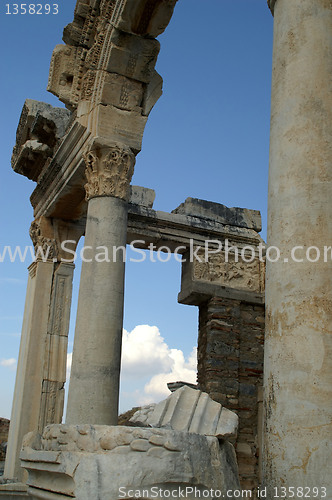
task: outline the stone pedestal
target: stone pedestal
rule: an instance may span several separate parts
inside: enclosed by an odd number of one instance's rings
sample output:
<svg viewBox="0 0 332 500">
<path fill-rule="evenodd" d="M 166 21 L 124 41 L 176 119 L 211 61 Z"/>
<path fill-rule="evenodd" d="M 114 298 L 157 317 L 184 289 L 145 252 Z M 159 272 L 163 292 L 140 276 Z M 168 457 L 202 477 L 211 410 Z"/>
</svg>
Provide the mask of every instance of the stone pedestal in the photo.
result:
<svg viewBox="0 0 332 500">
<path fill-rule="evenodd" d="M 117 425 L 123 317 L 125 254 L 127 234 L 127 202 L 130 181 L 133 173 L 134 163 L 134 156 L 130 150 L 116 146 L 112 148 L 97 145 L 85 156 L 87 183 L 85 187 L 89 199 L 84 252 L 81 277 L 71 376 L 70 381 L 67 414 L 67 423 L 76 424 L 98 424 Z"/>
<path fill-rule="evenodd" d="M 42 438 L 31 435 L 26 436 L 23 450 L 21 452 L 22 466 L 28 470 L 28 492 L 33 499 L 56 500 L 75 498 L 82 500 L 100 499 L 115 500 L 122 498 L 175 498 L 183 496 L 191 499 L 200 498 L 237 498 L 239 487 L 236 459 L 232 445 L 226 441 L 220 441 L 215 437 L 177 431 L 171 429 L 115 426 L 65 425 L 53 425 L 45 428 Z M 237 495 L 231 495 L 237 489 Z M 217 491 L 216 495 L 210 490 Z"/>
<path fill-rule="evenodd" d="M 281 253 L 280 261 L 267 264 L 266 304 L 267 314 L 265 353 L 265 426 L 264 483 L 270 487 L 327 487 L 327 499 L 332 496 L 332 477 L 328 466 L 332 463 L 332 304 L 331 300 L 332 280 L 331 248 L 324 256 L 324 247 L 331 247 L 332 227 L 332 13 L 331 1 L 326 0 L 278 0 L 270 3 L 274 10 L 274 38 L 268 222 L 268 245 L 278 247 Z"/>
</svg>

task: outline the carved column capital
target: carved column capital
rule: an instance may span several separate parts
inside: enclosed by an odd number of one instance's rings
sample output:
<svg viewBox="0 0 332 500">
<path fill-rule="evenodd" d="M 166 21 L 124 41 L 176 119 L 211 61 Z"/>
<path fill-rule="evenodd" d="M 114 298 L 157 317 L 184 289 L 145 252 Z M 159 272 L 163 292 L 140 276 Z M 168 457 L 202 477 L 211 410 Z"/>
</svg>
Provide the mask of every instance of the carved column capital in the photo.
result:
<svg viewBox="0 0 332 500">
<path fill-rule="evenodd" d="M 92 149 L 83 154 L 86 166 L 85 174 L 88 182 L 85 184 L 86 198 L 88 200 L 94 197 L 107 196 L 111 196 L 128 201 L 130 184 L 134 170 L 135 160 L 135 156 L 130 149 L 122 146 L 116 145 L 112 147 L 105 146 L 101 147 L 96 146 Z"/>
<path fill-rule="evenodd" d="M 65 221 L 42 216 L 32 222 L 29 233 L 34 246 L 36 260 L 50 261 L 57 262 L 63 261 L 69 263 L 75 259 L 75 251 L 79 240 L 83 233 L 83 229 L 80 224 L 70 221 Z"/>
<path fill-rule="evenodd" d="M 277 0 L 267 0 L 268 5 L 271 11 L 272 15 L 274 15 L 274 8 Z"/>
<path fill-rule="evenodd" d="M 58 251 L 58 246 L 55 238 L 54 237 L 54 233 L 51 221 L 45 217 L 40 217 L 33 221 L 30 227 L 29 234 L 31 238 L 34 248 L 35 252 L 36 260 L 50 260 L 57 259 Z"/>
</svg>

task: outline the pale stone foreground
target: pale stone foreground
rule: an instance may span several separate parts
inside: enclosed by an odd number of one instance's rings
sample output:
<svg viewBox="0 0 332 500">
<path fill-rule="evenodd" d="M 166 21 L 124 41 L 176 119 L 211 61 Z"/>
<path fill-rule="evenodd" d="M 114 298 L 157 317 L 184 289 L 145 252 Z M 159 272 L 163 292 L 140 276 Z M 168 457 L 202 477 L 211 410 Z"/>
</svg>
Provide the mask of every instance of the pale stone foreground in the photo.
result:
<svg viewBox="0 0 332 500">
<path fill-rule="evenodd" d="M 25 436 L 20 456 L 22 465 L 28 472 L 27 487 L 32 498 L 65 500 L 68 496 L 83 500 L 99 499 L 112 500 L 119 498 L 121 492 L 132 490 L 136 492 L 149 491 L 152 496 L 155 488 L 161 489 L 160 498 L 177 488 L 196 487 L 199 491 L 210 490 L 209 495 L 204 498 L 214 498 L 211 490 L 218 490 L 221 497 L 228 492 L 240 489 L 237 463 L 234 448 L 225 438 L 229 436 L 236 437 L 238 418 L 236 414 L 224 408 L 218 403 L 213 401 L 207 394 L 184 385 L 159 404 L 146 407 L 136 413 L 130 422 L 141 426 L 144 420 L 145 427 L 108 426 L 98 425 L 69 425 L 55 424 L 46 426 L 42 434 L 31 432 Z M 195 498 L 194 494 L 188 493 L 186 498 Z"/>
<path fill-rule="evenodd" d="M 179 431 L 214 436 L 221 439 L 236 437 L 238 425 L 238 416 L 220 404 L 212 400 L 207 393 L 193 389 L 187 386 L 183 387 L 172 393 L 168 398 L 156 405 L 150 405 L 137 411 L 129 421 L 133 423 L 139 423 L 149 426 L 159 428 L 168 428 Z"/>
<path fill-rule="evenodd" d="M 44 428 L 42 436 L 36 433 L 30 433 L 25 437 L 20 457 L 22 465 L 28 472 L 28 493 L 35 499 L 43 499 L 66 500 L 68 496 L 83 500 L 99 499 L 112 500 L 119 498 L 119 492 L 131 490 L 142 492 L 156 488 L 161 491 L 158 498 L 163 498 L 163 493 L 188 487 L 196 487 L 199 491 L 210 490 L 218 490 L 221 497 L 226 496 L 226 492 L 240 489 L 235 451 L 232 445 L 226 440 L 219 441 L 216 437 L 161 428 L 149 428 L 120 426 L 64 425 L 54 424 Z M 186 498 L 195 498 L 194 494 L 188 494 Z M 214 498 L 211 493 L 204 498 Z"/>
</svg>

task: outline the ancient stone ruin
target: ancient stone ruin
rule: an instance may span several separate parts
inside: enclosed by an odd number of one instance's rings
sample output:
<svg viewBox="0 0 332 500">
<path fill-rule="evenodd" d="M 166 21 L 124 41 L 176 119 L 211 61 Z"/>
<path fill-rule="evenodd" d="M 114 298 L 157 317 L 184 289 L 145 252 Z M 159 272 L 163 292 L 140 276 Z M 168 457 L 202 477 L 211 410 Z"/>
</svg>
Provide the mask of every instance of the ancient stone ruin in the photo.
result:
<svg viewBox="0 0 332 500">
<path fill-rule="evenodd" d="M 77 0 L 73 22 L 64 29 L 64 43 L 53 50 L 48 87 L 66 106 L 66 110 L 31 100 L 24 102 L 12 159 L 13 170 L 37 182 L 31 197 L 35 217 L 30 230 L 37 257 L 29 268 L 29 279 L 3 484 L 0 488 L 1 498 L 66 499 L 118 499 L 119 488 L 141 490 L 160 487 L 162 492 L 184 486 L 225 491 L 244 488 L 257 497 L 259 484 L 273 487 L 331 487 L 331 478 L 324 472 L 331 455 L 331 274 L 331 262 L 302 263 L 281 261 L 268 264 L 265 295 L 265 263 L 261 253 L 261 220 L 258 211 L 234 208 L 190 197 L 170 213 L 153 210 L 154 191 L 131 184 L 136 155 L 140 152 L 145 124 L 162 91 L 162 78 L 154 69 L 159 50 L 158 38 L 170 21 L 177 0 Z M 323 246 L 331 234 L 330 214 L 331 184 L 331 6 L 328 0 L 270 0 L 270 7 L 275 17 L 273 72 L 268 243 L 285 252 L 293 245 Z M 123 247 L 135 240 L 143 241 L 142 248 L 167 246 L 174 252 L 180 245 L 184 256 L 179 302 L 199 307 L 198 344 L 198 388 L 179 387 L 163 404 L 143 409 L 133 417 L 131 426 L 117 426 L 124 291 L 124 263 L 120 258 L 109 262 L 83 261 L 66 423 L 62 423 L 67 346 L 73 272 L 73 252 L 82 236 L 87 247 Z M 218 244 L 227 242 L 245 256 L 254 248 L 254 259 L 237 259 L 234 249 L 229 255 Z M 203 248 L 208 239 L 216 251 L 206 259 Z M 264 379 L 263 383 L 265 296 L 267 304 Z M 197 258 L 187 258 L 191 251 Z"/>
</svg>

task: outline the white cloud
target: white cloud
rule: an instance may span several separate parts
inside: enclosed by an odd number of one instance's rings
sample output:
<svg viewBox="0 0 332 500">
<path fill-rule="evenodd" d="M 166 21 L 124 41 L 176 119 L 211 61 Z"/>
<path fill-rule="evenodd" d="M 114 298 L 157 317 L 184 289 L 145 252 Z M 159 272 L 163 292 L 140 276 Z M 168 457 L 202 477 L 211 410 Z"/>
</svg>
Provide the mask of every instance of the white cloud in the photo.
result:
<svg viewBox="0 0 332 500">
<path fill-rule="evenodd" d="M 130 333 L 123 329 L 122 360 L 122 377 L 126 377 L 140 378 L 163 371 L 168 371 L 172 365 L 172 360 L 169 354 L 169 349 L 163 338 L 160 334 L 159 330 L 156 326 L 140 325 L 134 328 Z"/>
<path fill-rule="evenodd" d="M 120 396 L 122 400 L 122 412 L 132 407 L 157 402 L 167 397 L 170 393 L 167 387 L 168 382 L 182 381 L 196 383 L 197 350 L 196 346 L 187 358 L 181 350 L 169 348 L 156 326 L 138 325 L 130 332 L 123 330 L 122 360 L 121 377 L 122 392 Z M 72 358 L 71 352 L 67 356 L 67 381 L 69 381 Z"/>
<path fill-rule="evenodd" d="M 172 367 L 170 371 L 157 374 L 153 376 L 149 382 L 145 385 L 144 390 L 145 395 L 143 402 L 146 404 L 158 401 L 168 396 L 169 392 L 167 385 L 168 382 L 184 381 L 196 384 L 197 356 L 197 348 L 194 348 L 187 360 L 186 360 L 182 351 L 177 349 L 170 349 L 169 355 L 173 362 Z"/>
<path fill-rule="evenodd" d="M 1 359 L 0 362 L 0 366 L 6 367 L 14 371 L 16 370 L 16 364 L 17 362 L 15 358 L 11 358 L 7 359 Z"/>
<path fill-rule="evenodd" d="M 197 348 L 195 347 L 187 359 L 182 351 L 178 349 L 172 349 L 167 345 L 156 326 L 142 325 L 138 325 L 130 332 L 124 331 L 122 361 L 122 369 L 121 374 L 122 380 L 133 378 L 133 385 L 131 395 L 133 401 L 132 405 L 141 405 L 159 401 L 167 397 L 170 393 L 167 387 L 167 382 L 183 381 L 192 383 L 196 383 L 197 358 Z M 138 387 L 139 379 L 146 378 L 147 375 L 150 380 L 143 386 Z M 130 394 L 126 393 L 126 399 L 130 400 Z"/>
</svg>

